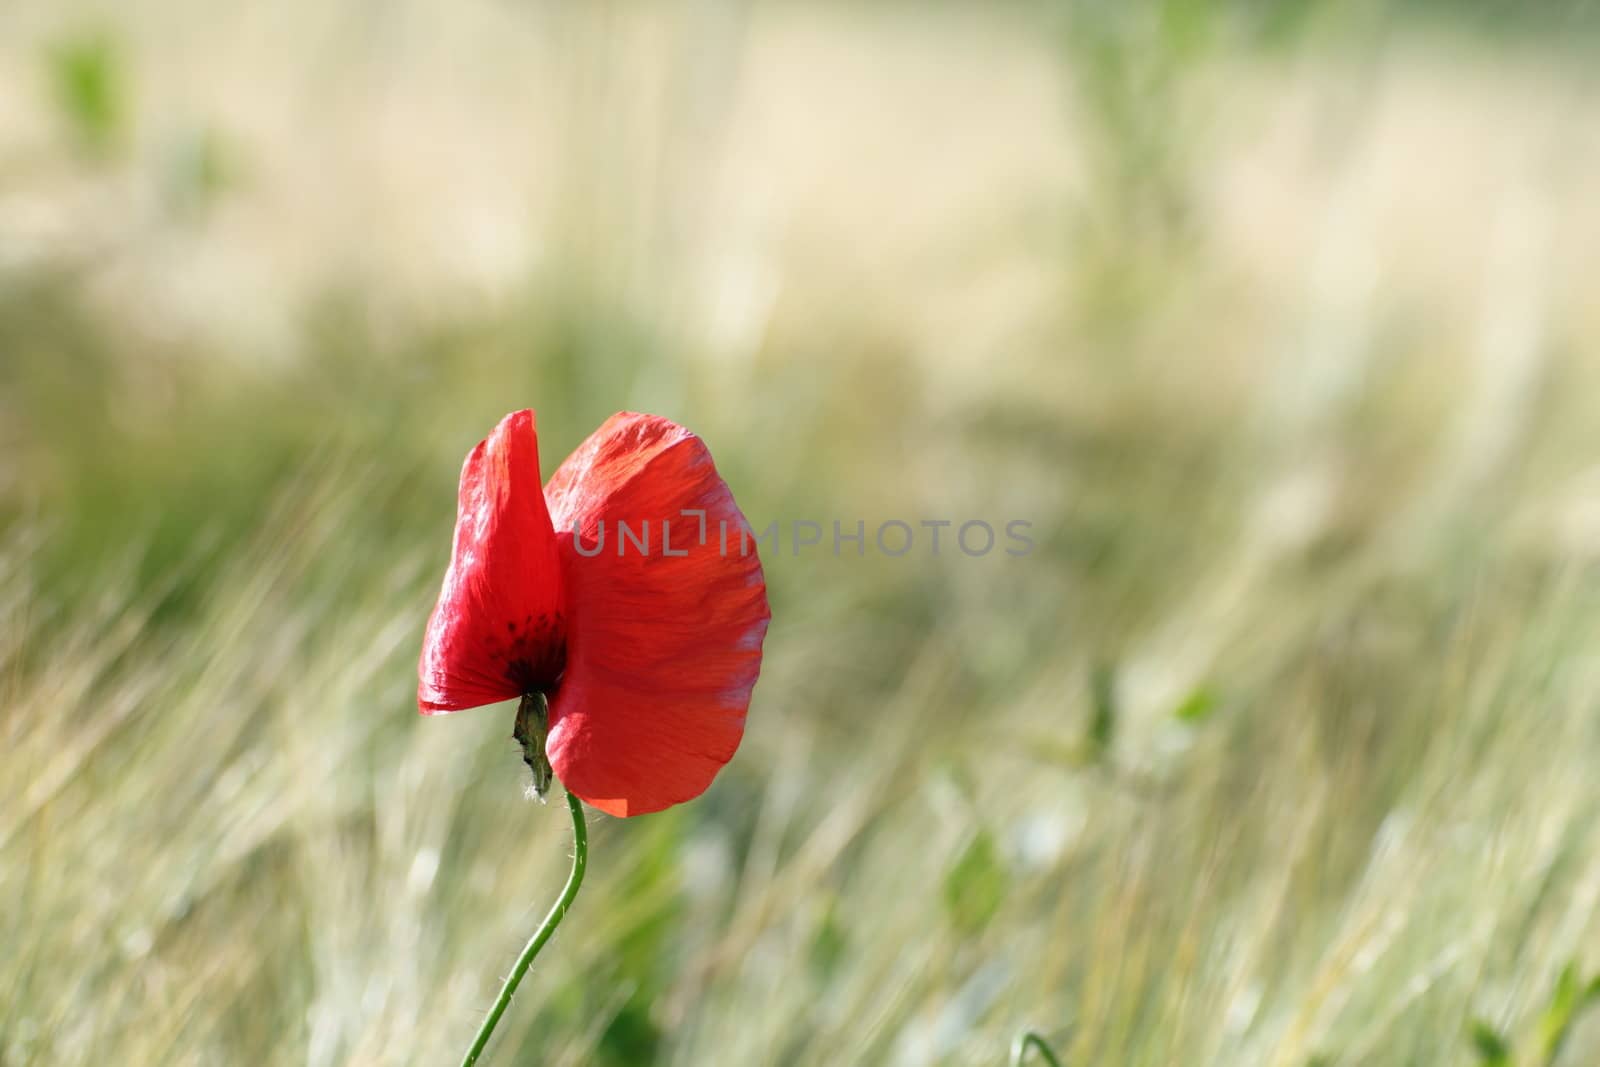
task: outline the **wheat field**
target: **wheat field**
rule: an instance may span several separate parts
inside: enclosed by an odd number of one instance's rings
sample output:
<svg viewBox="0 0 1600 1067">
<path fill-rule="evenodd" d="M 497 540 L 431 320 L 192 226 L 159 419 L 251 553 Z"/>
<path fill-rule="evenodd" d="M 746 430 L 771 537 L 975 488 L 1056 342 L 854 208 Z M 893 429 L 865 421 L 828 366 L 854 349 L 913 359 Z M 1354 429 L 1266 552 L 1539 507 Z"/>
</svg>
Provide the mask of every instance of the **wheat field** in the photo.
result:
<svg viewBox="0 0 1600 1067">
<path fill-rule="evenodd" d="M 228 12 L 191 0 L 0 9 L 0 1066 L 456 1063 L 513 957 L 565 878 L 572 833 L 559 806 L 531 802 L 507 704 L 425 721 L 415 713 L 416 653 L 449 551 L 460 457 L 511 408 L 537 408 L 547 469 L 617 409 L 663 413 L 700 433 L 755 527 L 780 526 L 763 554 L 773 619 L 742 749 L 701 800 L 637 820 L 590 814 L 589 881 L 508 1013 L 485 1063 L 558 1065 L 1000 1065 L 1015 1033 L 1036 1028 L 1070 1065 L 1593 1064 L 1600 1056 L 1600 783 L 1600 43 L 1582 5 L 1149 2 L 1032 4 L 275 3 Z M 1029 523 L 1031 552 L 881 551 L 874 529 L 923 521 Z M 820 546 L 796 545 L 795 522 L 818 524 Z"/>
</svg>

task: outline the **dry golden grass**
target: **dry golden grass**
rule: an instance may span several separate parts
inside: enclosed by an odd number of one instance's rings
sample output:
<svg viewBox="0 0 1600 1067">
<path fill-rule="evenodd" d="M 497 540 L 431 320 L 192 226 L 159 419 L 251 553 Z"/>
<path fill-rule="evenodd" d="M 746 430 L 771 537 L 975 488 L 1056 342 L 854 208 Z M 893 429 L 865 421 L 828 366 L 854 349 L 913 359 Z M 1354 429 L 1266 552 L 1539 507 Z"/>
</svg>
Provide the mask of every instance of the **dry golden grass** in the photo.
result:
<svg viewBox="0 0 1600 1067">
<path fill-rule="evenodd" d="M 1599 969 L 1600 638 L 1600 318 L 1600 160 L 1584 63 L 1563 46 L 1337 20 L 1270 48 L 1221 14 L 1203 46 L 1178 48 L 1134 19 L 1091 48 L 1088 24 L 1022 9 L 674 8 L 278 4 L 233 16 L 174 2 L 0 13 L 0 1065 L 452 1063 L 565 873 L 565 815 L 527 801 L 508 706 L 426 721 L 414 715 L 415 653 L 447 551 L 459 457 L 507 408 L 537 406 L 549 463 L 615 408 L 659 410 L 701 432 L 752 520 L 1030 519 L 1039 545 L 1030 557 L 767 555 L 774 620 L 744 749 L 700 802 L 643 820 L 591 819 L 590 882 L 503 1023 L 489 1062 L 553 1064 L 998 1064 L 1021 1026 L 1042 1028 L 1071 1064 L 1471 1063 L 1473 1019 L 1505 1032 L 1535 1064 L 1562 968 Z M 94 135 L 51 92 L 51 54 L 103 26 L 128 122 Z M 1577 1013 L 1559 1064 L 1590 1062 L 1600 1034 Z"/>
</svg>

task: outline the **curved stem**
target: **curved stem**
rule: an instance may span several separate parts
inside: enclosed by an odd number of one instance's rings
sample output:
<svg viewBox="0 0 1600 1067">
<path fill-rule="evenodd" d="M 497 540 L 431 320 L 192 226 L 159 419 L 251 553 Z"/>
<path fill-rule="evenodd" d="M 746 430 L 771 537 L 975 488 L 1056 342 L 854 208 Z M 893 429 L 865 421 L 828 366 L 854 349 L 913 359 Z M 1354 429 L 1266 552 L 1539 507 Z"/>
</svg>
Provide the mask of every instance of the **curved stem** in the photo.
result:
<svg viewBox="0 0 1600 1067">
<path fill-rule="evenodd" d="M 548 941 L 566 914 L 581 885 L 586 868 L 587 850 L 586 830 L 581 802 L 568 790 L 566 796 L 573 822 L 575 839 L 573 866 L 561 895 L 526 945 L 506 979 L 493 1006 L 481 1026 L 462 1062 L 462 1067 L 470 1067 L 477 1062 L 500 1019 L 514 996 L 519 984 L 536 956 Z"/>
<path fill-rule="evenodd" d="M 1011 1048 L 1010 1067 L 1020 1067 L 1030 1046 L 1038 1051 L 1043 1058 L 1053 1067 L 1062 1067 L 1060 1060 L 1041 1036 L 1035 1031 L 1025 1031 L 1017 1036 Z"/>
</svg>

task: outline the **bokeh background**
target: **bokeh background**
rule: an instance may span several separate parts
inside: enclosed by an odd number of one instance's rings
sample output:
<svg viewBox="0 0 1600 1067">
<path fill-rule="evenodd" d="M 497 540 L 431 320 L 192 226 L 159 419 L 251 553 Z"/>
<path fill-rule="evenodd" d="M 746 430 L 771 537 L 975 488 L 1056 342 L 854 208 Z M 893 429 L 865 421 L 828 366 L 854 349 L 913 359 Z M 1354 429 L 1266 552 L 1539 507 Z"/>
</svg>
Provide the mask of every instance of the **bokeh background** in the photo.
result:
<svg viewBox="0 0 1600 1067">
<path fill-rule="evenodd" d="M 635 821 L 592 815 L 590 881 L 503 1024 L 488 1062 L 552 1065 L 998 1065 L 1018 1029 L 1040 1028 L 1070 1065 L 1586 1064 L 1599 1061 L 1600 862 L 1600 12 L 1590 3 L 1149 0 L 971 4 L 406 2 L 68 2 L 0 6 L 0 1064 L 453 1064 L 567 870 L 565 812 L 528 801 L 508 706 L 424 721 L 414 712 L 415 656 L 448 554 L 460 457 L 510 408 L 535 406 L 550 466 L 618 408 L 664 413 L 701 433 L 752 521 L 1030 520 L 1032 555 L 766 553 L 773 621 L 743 749 L 699 802 Z"/>
</svg>

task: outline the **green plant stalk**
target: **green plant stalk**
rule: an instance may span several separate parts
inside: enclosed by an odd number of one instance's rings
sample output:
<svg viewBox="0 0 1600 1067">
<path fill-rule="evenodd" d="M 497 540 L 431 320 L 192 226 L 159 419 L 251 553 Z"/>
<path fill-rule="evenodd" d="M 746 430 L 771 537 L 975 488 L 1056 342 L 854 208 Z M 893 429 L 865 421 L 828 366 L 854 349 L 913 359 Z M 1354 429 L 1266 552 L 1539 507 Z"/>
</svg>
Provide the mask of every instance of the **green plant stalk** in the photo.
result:
<svg viewBox="0 0 1600 1067">
<path fill-rule="evenodd" d="M 496 1001 L 481 1025 L 471 1046 L 462 1061 L 462 1067 L 470 1067 L 477 1062 L 502 1016 L 512 1000 L 521 981 L 535 958 L 551 937 L 566 914 L 580 887 L 585 873 L 587 854 L 586 830 L 581 802 L 573 793 L 567 790 L 566 797 L 573 821 L 575 841 L 572 869 L 560 896 L 520 954 L 512 970 L 505 980 Z"/>
<path fill-rule="evenodd" d="M 1053 1067 L 1062 1067 L 1060 1060 L 1041 1036 L 1033 1031 L 1024 1031 L 1018 1035 L 1012 1044 L 1010 1058 L 1010 1067 L 1021 1067 L 1030 1046 L 1038 1051 L 1041 1056 Z"/>
</svg>

